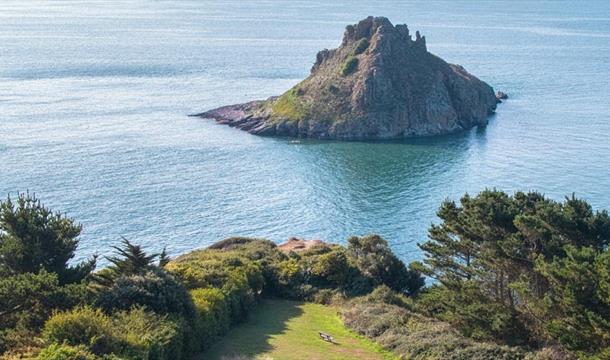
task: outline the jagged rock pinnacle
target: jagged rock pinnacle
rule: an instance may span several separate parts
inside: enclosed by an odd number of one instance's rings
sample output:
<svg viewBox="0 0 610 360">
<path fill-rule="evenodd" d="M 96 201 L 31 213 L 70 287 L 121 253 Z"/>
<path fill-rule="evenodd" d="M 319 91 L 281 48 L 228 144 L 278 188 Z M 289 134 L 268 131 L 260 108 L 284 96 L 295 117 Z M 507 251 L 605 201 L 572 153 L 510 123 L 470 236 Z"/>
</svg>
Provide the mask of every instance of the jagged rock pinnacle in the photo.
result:
<svg viewBox="0 0 610 360">
<path fill-rule="evenodd" d="M 325 49 L 318 53 L 309 77 L 280 96 L 265 100 L 222 107 L 198 115 L 260 135 L 266 135 L 354 140 L 373 139 L 389 139 L 446 134 L 486 124 L 488 116 L 495 111 L 498 101 L 491 87 L 466 71 L 462 66 L 449 64 L 427 51 L 426 38 L 417 31 L 413 40 L 407 25 L 393 25 L 386 17 L 369 17 L 356 24 L 347 26 L 340 47 L 331 50 Z"/>
</svg>

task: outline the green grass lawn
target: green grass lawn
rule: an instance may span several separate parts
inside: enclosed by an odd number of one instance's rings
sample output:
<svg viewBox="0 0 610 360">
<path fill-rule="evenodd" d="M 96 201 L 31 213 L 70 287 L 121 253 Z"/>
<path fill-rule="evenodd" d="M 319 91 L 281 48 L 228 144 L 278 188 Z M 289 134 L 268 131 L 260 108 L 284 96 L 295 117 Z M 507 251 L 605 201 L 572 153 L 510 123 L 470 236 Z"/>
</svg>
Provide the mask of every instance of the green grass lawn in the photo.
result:
<svg viewBox="0 0 610 360">
<path fill-rule="evenodd" d="M 269 360 L 296 359 L 319 360 L 344 359 L 397 359 L 393 355 L 369 340 L 354 333 L 344 327 L 336 309 L 332 307 L 309 303 L 304 303 L 282 300 L 265 300 L 255 310 L 248 321 L 234 328 L 208 351 L 198 356 L 195 360 L 237 360 L 254 359 Z M 318 331 L 322 331 L 334 336 L 335 344 L 323 341 L 319 336 Z"/>
</svg>

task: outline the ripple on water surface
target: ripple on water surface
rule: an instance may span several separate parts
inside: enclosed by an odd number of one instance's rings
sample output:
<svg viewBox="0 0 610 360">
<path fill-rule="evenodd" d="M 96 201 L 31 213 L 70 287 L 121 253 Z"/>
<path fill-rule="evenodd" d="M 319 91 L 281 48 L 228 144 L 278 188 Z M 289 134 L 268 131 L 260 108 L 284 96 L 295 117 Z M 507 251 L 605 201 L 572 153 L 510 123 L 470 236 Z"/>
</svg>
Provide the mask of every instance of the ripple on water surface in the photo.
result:
<svg viewBox="0 0 610 360">
<path fill-rule="evenodd" d="M 468 1 L 405 3 L 397 0 L 377 3 L 334 1 L 285 2 L 191 1 L 159 2 L 135 1 L 130 3 L 94 2 L 3 1 L 0 6 L 2 53 L 0 69 L 0 192 L 35 191 L 50 207 L 67 212 L 85 226 L 78 258 L 108 251 L 123 235 L 156 251 L 166 245 L 174 255 L 231 235 L 266 237 L 279 242 L 293 235 L 342 242 L 350 235 L 377 232 L 386 237 L 406 261 L 421 257 L 414 244 L 425 240 L 427 227 L 435 220 L 435 211 L 441 201 L 493 186 L 507 191 L 537 189 L 556 199 L 574 192 L 601 208 L 610 208 L 610 142 L 610 82 L 610 3 L 593 1 L 584 7 L 578 1 L 522 3 L 508 2 L 486 6 Z M 393 22 L 407 22 L 412 30 L 420 29 L 427 37 L 428 49 L 449 61 L 457 63 L 511 96 L 486 128 L 446 137 L 384 143 L 348 143 L 260 138 L 187 115 L 219 106 L 279 94 L 306 76 L 318 50 L 338 46 L 344 26 L 371 14 L 389 16 Z"/>
</svg>

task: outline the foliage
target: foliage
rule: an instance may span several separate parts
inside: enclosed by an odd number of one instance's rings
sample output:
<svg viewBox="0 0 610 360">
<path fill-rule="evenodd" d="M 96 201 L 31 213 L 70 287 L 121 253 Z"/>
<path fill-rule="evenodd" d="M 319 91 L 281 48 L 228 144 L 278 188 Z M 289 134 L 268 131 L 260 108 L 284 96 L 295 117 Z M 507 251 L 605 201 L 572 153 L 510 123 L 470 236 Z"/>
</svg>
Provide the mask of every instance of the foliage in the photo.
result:
<svg viewBox="0 0 610 360">
<path fill-rule="evenodd" d="M 606 250 L 601 253 L 590 247 L 577 248 L 571 245 L 565 247 L 566 254 L 565 258 L 555 258 L 550 261 L 538 257 L 535 266 L 536 271 L 542 275 L 549 285 L 548 290 L 542 299 L 535 299 L 530 292 L 522 291 L 530 304 L 527 309 L 532 316 L 550 319 L 546 324 L 545 328 L 549 335 L 568 349 L 586 352 L 595 349 L 593 356 L 608 357 L 610 352 L 610 253 Z"/>
<path fill-rule="evenodd" d="M 348 251 L 350 255 L 354 260 L 359 270 L 376 285 L 384 284 L 396 291 L 413 295 L 417 293 L 424 284 L 424 281 L 417 270 L 407 268 L 404 263 L 397 258 L 391 250 L 387 242 L 378 235 L 369 235 L 362 237 L 353 237 L 348 240 Z"/>
<path fill-rule="evenodd" d="M 267 280 L 275 278 L 271 272 L 270 264 L 284 257 L 273 243 L 266 241 L 242 238 L 230 238 L 215 244 L 203 251 L 196 251 L 180 257 L 167 264 L 166 268 L 191 290 L 191 297 L 197 315 L 189 317 L 196 320 L 193 328 L 196 333 L 201 346 L 205 347 L 210 345 L 215 338 L 225 333 L 231 325 L 241 322 L 246 318 L 266 288 Z"/>
<path fill-rule="evenodd" d="M 342 316 L 346 326 L 365 336 L 369 337 L 402 358 L 418 360 L 431 359 L 443 359 L 466 360 L 474 359 L 483 360 L 502 359 L 515 360 L 524 358 L 525 352 L 520 349 L 488 343 L 476 342 L 461 335 L 452 328 L 450 324 L 423 317 L 400 306 L 381 301 L 377 296 L 381 295 L 388 296 L 387 290 L 381 289 L 378 293 L 354 300 L 343 307 Z M 396 301 L 390 297 L 390 302 Z"/>
<path fill-rule="evenodd" d="M 334 249 L 331 251 L 317 256 L 311 265 L 311 273 L 313 277 L 325 285 L 329 285 L 335 287 L 339 287 L 349 282 L 354 275 L 356 270 L 350 263 L 345 251 L 338 249 Z"/>
<path fill-rule="evenodd" d="M 431 227 L 428 241 L 420 246 L 427 257 L 420 268 L 427 274 L 439 282 L 423 295 L 419 303 L 424 312 L 450 322 L 462 330 L 467 335 L 535 346 L 558 343 L 570 349 L 591 354 L 605 350 L 610 338 L 608 282 L 604 280 L 607 270 L 608 244 L 610 240 L 610 220 L 606 212 L 594 212 L 589 204 L 572 196 L 563 202 L 552 201 L 537 193 L 517 193 L 512 196 L 497 190 L 487 190 L 474 197 L 465 194 L 458 205 L 451 201 L 444 202 L 437 213 L 442 223 Z"/>
<path fill-rule="evenodd" d="M 95 360 L 100 359 L 90 352 L 86 347 L 81 345 L 77 346 L 73 346 L 65 344 L 58 344 L 55 343 L 51 344 L 40 352 L 36 359 L 39 360 Z"/>
<path fill-rule="evenodd" d="M 191 295 L 196 308 L 198 317 L 197 326 L 197 333 L 202 342 L 203 347 L 207 347 L 212 343 L 214 339 L 228 331 L 231 323 L 229 311 L 224 293 L 220 289 L 214 288 L 199 288 L 191 291 Z"/>
<path fill-rule="evenodd" d="M 295 121 L 303 120 L 308 117 L 310 110 L 308 106 L 298 91 L 298 85 L 297 85 L 280 96 L 272 103 L 273 116 L 280 118 L 283 118 Z"/>
<path fill-rule="evenodd" d="M 126 358 L 133 359 L 164 360 L 181 359 L 183 352 L 185 340 L 181 323 L 177 320 L 173 320 L 165 315 L 159 315 L 152 312 L 148 311 L 141 307 L 137 307 L 127 311 L 121 311 L 114 314 L 112 320 L 115 327 L 115 334 L 120 344 L 119 355 Z"/>
<path fill-rule="evenodd" d="M 112 264 L 110 267 L 117 275 L 131 275 L 140 274 L 154 266 L 154 261 L 160 254 L 146 254 L 142 247 L 142 246 L 131 243 L 128 239 L 123 238 L 123 247 L 113 246 L 112 247 L 119 256 L 108 257 L 107 260 Z"/>
<path fill-rule="evenodd" d="M 114 248 L 116 255 L 108 258 L 111 265 L 95 274 L 93 284 L 87 284 L 90 262 L 73 268 L 66 265 L 74 252 L 80 227 L 61 215 L 51 213 L 34 198 L 21 194 L 16 206 L 9 200 L 0 206 L 0 351 L 40 347 L 39 337 L 48 346 L 40 352 L 44 359 L 67 358 L 161 359 L 188 358 L 205 348 L 235 325 L 246 320 L 263 297 L 278 297 L 327 303 L 347 302 L 342 315 L 347 325 L 403 357 L 417 359 L 566 359 L 574 357 L 591 360 L 610 359 L 610 219 L 606 212 L 594 212 L 589 204 L 572 196 L 561 202 L 552 201 L 537 193 L 517 193 L 512 196 L 496 190 L 487 190 L 476 196 L 465 195 L 458 204 L 446 200 L 437 212 L 441 222 L 431 226 L 428 241 L 420 245 L 425 255 L 424 262 L 406 266 L 391 250 L 387 242 L 377 235 L 349 238 L 347 247 L 325 244 L 301 252 L 285 254 L 271 241 L 246 238 L 230 238 L 170 261 L 165 250 L 160 254 L 147 254 L 143 248 L 124 239 L 123 246 Z M 29 268 L 28 261 L 53 252 L 46 245 L 58 243 L 59 256 Z M 436 281 L 425 289 L 421 271 Z M 8 251 L 16 251 L 17 259 L 8 259 Z M 34 244 L 30 250 L 15 244 Z M 541 351 L 525 353 L 528 348 Z M 367 295 L 351 301 L 355 295 Z"/>
<path fill-rule="evenodd" d="M 114 333 L 114 325 L 111 318 L 102 312 L 101 309 L 95 309 L 88 307 L 82 307 L 66 312 L 61 312 L 54 315 L 45 323 L 42 336 L 48 343 L 67 344 L 73 346 L 77 346 L 81 345 L 86 347 L 96 354 L 107 354 L 119 351 L 119 342 Z"/>
<path fill-rule="evenodd" d="M 45 359 L 59 358 L 63 354 L 82 354 L 112 355 L 116 358 L 158 360 L 181 359 L 184 346 L 185 335 L 179 320 L 173 320 L 164 315 L 159 315 L 138 306 L 127 311 L 120 311 L 110 316 L 104 314 L 101 310 L 88 307 L 83 307 L 56 314 L 47 321 L 42 334 L 45 341 L 51 345 L 40 353 L 45 355 Z"/>
<path fill-rule="evenodd" d="M 28 273 L 37 273 L 42 270 L 49 272 L 57 273 L 60 283 L 78 282 L 87 276 L 95 267 L 95 258 L 74 266 L 68 266 L 68 261 L 74 257 L 74 253 L 78 245 L 81 227 L 72 220 L 59 213 L 55 213 L 46 207 L 34 196 L 28 194 L 19 194 L 15 203 L 10 197 L 5 201 L 0 202 L 0 276 L 7 276 Z"/>
<path fill-rule="evenodd" d="M 199 250 L 180 256 L 166 266 L 166 269 L 176 276 L 189 289 L 213 287 L 222 288 L 230 279 L 233 270 L 239 270 L 244 272 L 255 292 L 264 292 L 268 284 L 274 276 L 271 265 L 286 257 L 277 249 L 275 244 L 267 240 L 262 240 L 242 238 L 230 238 L 217 243 L 204 250 Z"/>
<path fill-rule="evenodd" d="M 164 247 L 162 251 L 158 256 L 158 266 L 162 268 L 164 268 L 171 260 L 166 250 L 166 247 Z"/>
<path fill-rule="evenodd" d="M 346 76 L 350 75 L 351 74 L 357 70 L 358 66 L 358 60 L 356 57 L 352 56 L 348 56 L 343 65 L 341 69 L 341 75 Z"/>
<path fill-rule="evenodd" d="M 355 44 L 353 52 L 353 55 L 358 55 L 364 52 L 368 48 L 370 44 L 367 38 L 363 38 L 359 40 L 355 43 Z"/>
<path fill-rule="evenodd" d="M 111 247 L 117 255 L 105 258 L 112 264 L 110 266 L 96 273 L 93 278 L 94 282 L 94 287 L 101 289 L 108 288 L 112 286 L 119 277 L 126 277 L 134 275 L 141 275 L 158 267 L 161 268 L 169 262 L 165 248 L 161 254 L 147 254 L 141 246 L 132 243 L 124 237 L 122 240 L 123 247 L 113 246 Z M 154 265 L 155 258 L 159 258 L 158 266 Z"/>
<path fill-rule="evenodd" d="M 33 345 L 33 336 L 55 309 L 67 309 L 76 305 L 86 302 L 89 292 L 84 284 L 72 284 L 64 286 L 60 286 L 57 274 L 48 273 L 44 270 L 37 274 L 27 273 L 8 277 L 0 279 L 0 353 L 10 348 L 25 347 Z"/>
<path fill-rule="evenodd" d="M 372 303 L 383 303 L 392 305 L 396 305 L 406 309 L 411 310 L 415 307 L 412 299 L 408 297 L 401 293 L 397 293 L 385 285 L 380 285 L 364 298 L 367 302 Z"/>
<path fill-rule="evenodd" d="M 108 312 L 116 310 L 128 310 L 134 306 L 146 306 L 148 309 L 160 314 L 174 314 L 183 316 L 187 319 L 194 318 L 195 310 L 188 292 L 183 285 L 170 274 L 161 268 L 154 268 L 152 267 L 141 274 L 129 275 L 125 275 L 118 277 L 110 287 L 100 290 L 96 303 L 96 305 Z"/>
</svg>

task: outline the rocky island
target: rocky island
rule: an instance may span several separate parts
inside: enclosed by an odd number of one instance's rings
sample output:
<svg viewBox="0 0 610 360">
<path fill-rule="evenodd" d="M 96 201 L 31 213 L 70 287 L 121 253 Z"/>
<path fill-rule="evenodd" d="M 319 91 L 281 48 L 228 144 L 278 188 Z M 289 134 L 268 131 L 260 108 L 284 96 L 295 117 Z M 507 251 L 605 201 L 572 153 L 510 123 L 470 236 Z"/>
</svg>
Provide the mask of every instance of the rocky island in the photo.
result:
<svg viewBox="0 0 610 360">
<path fill-rule="evenodd" d="M 333 50 L 324 49 L 318 53 L 310 75 L 304 80 L 283 94 L 269 99 L 221 107 L 196 115 L 238 128 L 258 135 L 350 140 L 381 139 L 397 139 L 418 136 L 427 136 L 447 134 L 487 124 L 488 116 L 494 112 L 499 102 L 492 87 L 466 71 L 462 66 L 450 64 L 427 51 L 426 38 L 417 31 L 413 40 L 407 25 L 393 25 L 386 17 L 368 17 L 357 24 L 347 26 L 341 45 Z"/>
</svg>

